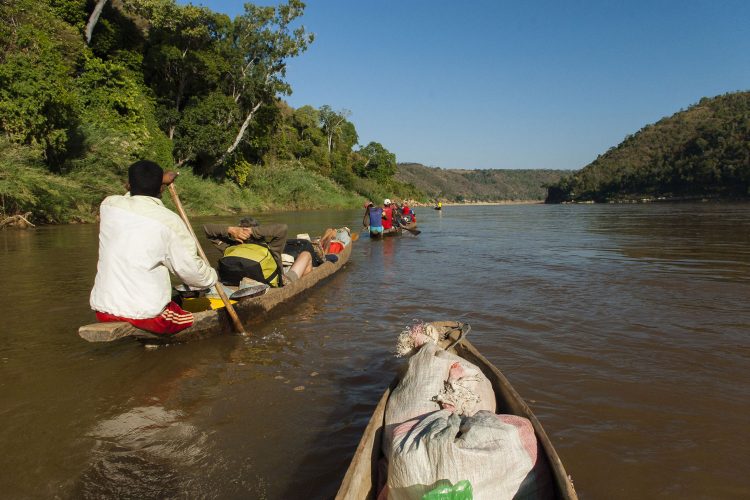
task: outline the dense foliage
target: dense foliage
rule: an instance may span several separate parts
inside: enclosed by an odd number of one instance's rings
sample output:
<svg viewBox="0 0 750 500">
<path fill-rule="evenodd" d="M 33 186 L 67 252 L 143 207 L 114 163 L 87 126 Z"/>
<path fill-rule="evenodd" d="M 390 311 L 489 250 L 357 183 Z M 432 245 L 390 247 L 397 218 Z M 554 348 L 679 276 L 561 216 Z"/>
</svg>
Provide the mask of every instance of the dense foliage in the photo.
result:
<svg viewBox="0 0 750 500">
<path fill-rule="evenodd" d="M 569 171 L 555 170 L 536 170 L 510 169 L 496 170 L 492 169 L 462 170 L 455 169 L 449 170 L 412 163 L 400 163 L 396 178 L 403 182 L 415 185 L 432 199 L 457 202 L 472 201 L 488 202 L 497 201 L 543 200 L 545 193 L 544 185 L 556 182 Z"/>
<path fill-rule="evenodd" d="M 363 197 L 422 196 L 413 186 L 405 186 L 394 179 L 396 157 L 377 142 L 359 146 L 357 132 L 347 110 L 335 111 L 331 106 L 291 108 L 282 99 L 293 91 L 285 79 L 286 61 L 303 53 L 314 39 L 299 22 L 306 6 L 299 0 L 289 0 L 276 6 L 258 6 L 247 3 L 243 14 L 233 19 L 204 7 L 176 4 L 174 0 L 0 0 L 0 209 L 4 214 L 32 211 L 36 220 L 55 222 L 93 219 L 102 197 L 122 191 L 127 166 L 137 158 L 153 159 L 165 168 L 179 167 L 184 174 L 179 182 L 191 195 L 184 198 L 191 211 L 204 213 L 263 208 L 307 208 L 357 205 Z"/>
<path fill-rule="evenodd" d="M 585 168 L 550 185 L 547 198 L 550 203 L 569 201 L 593 201 L 598 202 L 661 198 L 720 197 L 750 197 L 750 91 L 723 95 L 711 99 L 705 98 L 693 106 L 645 127 L 599 157 Z"/>
</svg>

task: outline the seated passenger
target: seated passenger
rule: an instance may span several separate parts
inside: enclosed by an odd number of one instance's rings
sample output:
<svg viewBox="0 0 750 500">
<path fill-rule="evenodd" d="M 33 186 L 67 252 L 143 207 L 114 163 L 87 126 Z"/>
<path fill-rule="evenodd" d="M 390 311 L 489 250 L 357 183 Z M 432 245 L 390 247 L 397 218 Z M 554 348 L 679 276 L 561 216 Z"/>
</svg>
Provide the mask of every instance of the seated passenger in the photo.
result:
<svg viewBox="0 0 750 500">
<path fill-rule="evenodd" d="M 286 282 L 291 283 L 312 271 L 313 258 L 310 252 L 304 251 L 299 254 L 291 267 L 285 273 L 281 257 L 287 241 L 287 225 L 278 223 L 261 225 L 253 218 L 247 217 L 241 220 L 238 226 L 226 226 L 218 224 L 204 224 L 204 231 L 207 237 L 224 255 L 219 264 L 219 273 L 221 281 L 228 285 L 237 286 L 243 277 L 248 277 L 275 287 L 282 286 Z M 259 266 L 246 266 L 243 260 L 255 261 Z"/>
<path fill-rule="evenodd" d="M 386 198 L 384 201 L 384 207 L 382 210 L 382 215 L 383 223 L 382 221 L 383 228 L 383 232 L 386 233 L 396 231 L 396 228 L 394 228 L 393 209 L 392 205 L 391 200 Z"/>
<path fill-rule="evenodd" d="M 198 255 L 196 243 L 184 223 L 177 214 L 164 207 L 160 198 L 163 187 L 174 181 L 176 174 L 172 172 L 164 173 L 160 166 L 151 161 L 138 161 L 130 166 L 128 172 L 128 193 L 106 197 L 100 208 L 99 257 L 95 282 L 90 298 L 90 304 L 100 322 L 126 321 L 141 329 L 158 334 L 173 334 L 193 325 L 193 314 L 179 307 L 171 298 L 170 271 L 179 276 L 185 284 L 196 287 L 210 287 L 217 281 L 216 272 Z"/>
</svg>

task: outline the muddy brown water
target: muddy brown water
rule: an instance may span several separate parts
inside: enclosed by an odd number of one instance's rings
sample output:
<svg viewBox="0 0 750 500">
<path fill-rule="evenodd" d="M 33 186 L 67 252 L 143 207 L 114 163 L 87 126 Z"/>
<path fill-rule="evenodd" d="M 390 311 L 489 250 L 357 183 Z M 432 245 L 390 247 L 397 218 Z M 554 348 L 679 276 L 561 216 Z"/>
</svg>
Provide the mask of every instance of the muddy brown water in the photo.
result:
<svg viewBox="0 0 750 500">
<path fill-rule="evenodd" d="M 268 323 L 251 325 L 251 338 L 231 336 L 149 350 L 135 340 L 93 345 L 78 338 L 76 328 L 95 319 L 87 304 L 97 259 L 97 226 L 87 224 L 0 232 L 1 304 L 0 349 L 0 498 L 332 498 L 371 412 L 397 365 L 391 354 L 398 331 L 414 320 L 456 319 L 472 323 L 471 341 L 509 378 L 543 423 L 583 498 L 746 498 L 750 496 L 748 417 L 750 405 L 750 204 L 686 204 L 682 205 L 445 207 L 442 212 L 417 208 L 422 235 L 374 241 L 361 237 L 346 268 L 303 300 L 284 307 Z M 318 233 L 327 226 L 358 226 L 360 211 L 269 214 L 262 221 L 288 221 L 292 232 Z M 210 218 L 214 222 L 233 222 L 228 218 Z"/>
</svg>

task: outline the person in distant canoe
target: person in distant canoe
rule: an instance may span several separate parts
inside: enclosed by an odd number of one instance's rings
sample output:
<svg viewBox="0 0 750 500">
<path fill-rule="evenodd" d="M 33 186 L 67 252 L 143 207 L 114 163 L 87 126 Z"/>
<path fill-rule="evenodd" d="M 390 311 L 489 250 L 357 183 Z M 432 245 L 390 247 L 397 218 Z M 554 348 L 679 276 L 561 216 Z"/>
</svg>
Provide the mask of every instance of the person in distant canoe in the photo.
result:
<svg viewBox="0 0 750 500">
<path fill-rule="evenodd" d="M 384 231 L 382 219 L 383 217 L 383 209 L 375 206 L 372 202 L 369 201 L 365 203 L 365 214 L 363 220 L 363 225 L 368 228 L 371 236 L 381 235 Z"/>
<path fill-rule="evenodd" d="M 403 215 L 406 216 L 410 216 L 410 214 L 413 218 L 413 214 L 411 209 L 405 202 L 403 203 L 402 203 L 400 207 Z"/>
<path fill-rule="evenodd" d="M 415 221 L 414 220 L 413 213 L 406 204 L 399 204 L 397 201 L 391 204 L 393 208 L 392 215 L 393 225 L 396 227 L 405 227 Z"/>
<path fill-rule="evenodd" d="M 196 243 L 184 223 L 178 215 L 165 207 L 160 199 L 162 190 L 176 178 L 176 172 L 165 172 L 154 162 L 142 160 L 132 164 L 128 171 L 128 193 L 106 197 L 100 208 L 99 253 L 95 283 L 90 296 L 90 304 L 100 322 L 125 321 L 141 329 L 158 334 L 174 334 L 193 324 L 193 314 L 181 309 L 171 298 L 170 272 L 174 273 L 187 285 L 204 288 L 212 286 L 217 280 L 217 274 L 198 254 Z"/>
<path fill-rule="evenodd" d="M 416 215 L 406 203 L 402 203 L 401 210 L 404 217 L 408 219 L 407 222 L 416 224 L 417 220 Z"/>
<path fill-rule="evenodd" d="M 295 259 L 291 267 L 284 273 L 282 255 L 286 245 L 288 228 L 286 224 L 275 223 L 260 225 L 252 216 L 241 219 L 238 226 L 228 226 L 217 224 L 204 224 L 204 231 L 208 239 L 221 251 L 226 254 L 226 250 L 239 244 L 255 244 L 268 248 L 276 265 L 275 269 L 270 269 L 268 275 L 258 281 L 268 282 L 273 286 L 283 285 L 284 282 L 291 283 L 311 272 L 313 267 L 313 257 L 309 251 L 302 251 Z M 284 275 L 280 283 L 275 277 Z"/>
<path fill-rule="evenodd" d="M 382 217 L 383 221 L 383 227 L 384 233 L 392 232 L 396 230 L 393 225 L 393 208 L 392 203 L 390 199 L 386 198 L 383 205 L 383 213 Z"/>
</svg>

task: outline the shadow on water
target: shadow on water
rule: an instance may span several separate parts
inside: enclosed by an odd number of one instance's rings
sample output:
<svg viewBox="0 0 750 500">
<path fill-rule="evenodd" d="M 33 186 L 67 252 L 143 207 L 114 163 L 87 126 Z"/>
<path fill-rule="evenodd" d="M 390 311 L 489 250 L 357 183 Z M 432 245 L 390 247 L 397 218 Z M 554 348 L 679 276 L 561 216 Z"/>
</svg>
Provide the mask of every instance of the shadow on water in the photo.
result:
<svg viewBox="0 0 750 500">
<path fill-rule="evenodd" d="M 382 374 L 382 381 L 378 384 L 372 373 L 352 373 L 349 377 L 335 381 L 342 390 L 341 397 L 329 405 L 329 414 L 324 426 L 325 430 L 317 434 L 301 453 L 303 458 L 292 474 L 288 485 L 280 498 L 305 498 L 316 499 L 333 498 L 336 494 L 366 426 L 369 422 L 369 418 L 383 392 L 392 378 L 393 369 L 391 360 L 384 358 L 360 372 L 366 372 L 370 370 Z"/>
</svg>

